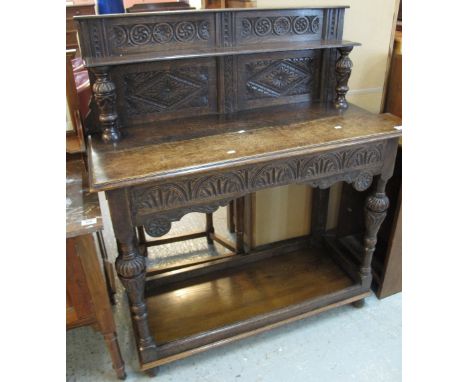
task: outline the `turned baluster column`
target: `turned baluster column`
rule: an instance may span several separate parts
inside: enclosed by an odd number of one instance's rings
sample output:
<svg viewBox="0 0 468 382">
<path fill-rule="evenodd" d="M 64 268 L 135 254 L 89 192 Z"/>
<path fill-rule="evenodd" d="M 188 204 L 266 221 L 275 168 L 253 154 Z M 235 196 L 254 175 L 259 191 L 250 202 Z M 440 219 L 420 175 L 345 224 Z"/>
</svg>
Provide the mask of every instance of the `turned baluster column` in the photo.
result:
<svg viewBox="0 0 468 382">
<path fill-rule="evenodd" d="M 398 147 L 398 138 L 387 141 L 384 156 L 384 162 L 381 173 L 378 179 L 374 190 L 366 199 L 364 210 L 365 228 L 363 256 L 359 271 L 363 289 L 369 290 L 372 282 L 372 268 L 371 270 L 372 259 L 377 243 L 377 236 L 382 223 L 386 217 L 390 202 L 385 192 L 385 188 L 388 180 L 392 176 L 394 168 L 395 160 Z M 365 304 L 363 299 L 355 302 L 354 305 L 357 307 L 361 307 Z"/>
<path fill-rule="evenodd" d="M 97 67 L 92 69 L 93 73 L 96 77 L 96 81 L 93 85 L 93 91 L 96 103 L 99 110 L 99 121 L 101 126 L 102 138 L 105 143 L 120 141 L 121 133 L 119 129 L 119 121 L 116 106 L 116 99 L 115 84 L 110 79 L 108 67 Z"/>
<path fill-rule="evenodd" d="M 337 84 L 336 89 L 335 107 L 338 109 L 348 109 L 348 104 L 345 97 L 349 89 L 348 84 L 349 77 L 350 77 L 353 64 L 349 56 L 349 55 L 353 48 L 352 46 L 347 47 L 337 48 L 340 53 L 340 58 L 337 60 L 335 68 Z"/>
<path fill-rule="evenodd" d="M 118 276 L 125 288 L 128 296 L 132 315 L 132 319 L 136 333 L 137 340 L 140 357 L 143 363 L 153 361 L 157 359 L 157 350 L 156 345 L 149 328 L 147 313 L 147 308 L 144 296 L 144 291 L 146 271 L 146 259 L 140 254 L 135 230 L 132 224 L 131 214 L 125 189 L 106 192 L 107 196 L 119 254 L 116 260 L 115 265 Z"/>
<path fill-rule="evenodd" d="M 386 180 L 379 178 L 376 189 L 371 195 L 366 198 L 365 209 L 365 224 L 364 253 L 363 260 L 360 269 L 360 275 L 363 286 L 369 288 L 372 280 L 371 267 L 372 258 L 377 242 L 377 234 L 381 225 L 385 218 L 389 207 L 389 200 L 385 193 Z"/>
</svg>

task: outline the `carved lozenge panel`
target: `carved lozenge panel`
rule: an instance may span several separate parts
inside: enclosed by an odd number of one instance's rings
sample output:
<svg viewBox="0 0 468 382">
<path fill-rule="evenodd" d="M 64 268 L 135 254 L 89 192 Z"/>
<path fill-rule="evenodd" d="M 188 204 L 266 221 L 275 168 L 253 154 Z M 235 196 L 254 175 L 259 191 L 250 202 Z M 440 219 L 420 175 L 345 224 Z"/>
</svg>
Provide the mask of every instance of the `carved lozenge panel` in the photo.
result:
<svg viewBox="0 0 468 382">
<path fill-rule="evenodd" d="M 322 51 L 277 53 L 272 55 L 260 55 L 239 57 L 238 64 L 240 79 L 238 86 L 239 100 L 239 108 L 244 109 L 296 102 L 318 101 L 320 92 L 320 72 L 322 57 Z"/>
<path fill-rule="evenodd" d="M 191 177 L 178 181 L 144 187 L 136 187 L 132 189 L 132 202 L 134 213 L 140 215 L 187 206 L 193 203 L 200 203 L 235 197 L 252 192 L 271 187 L 295 183 L 309 184 L 315 187 L 326 188 L 338 181 L 356 182 L 357 187 L 364 189 L 370 185 L 368 181 L 370 176 L 377 174 L 383 162 L 383 156 L 385 147 L 385 143 L 375 143 L 367 146 L 344 149 L 268 163 L 256 164 L 238 169 L 210 175 Z"/>
<path fill-rule="evenodd" d="M 207 114 L 216 110 L 216 74 L 215 59 L 199 59 L 188 62 L 181 61 L 171 64 L 160 62 L 136 66 L 132 65 L 120 66 L 112 73 L 117 86 L 118 98 L 118 111 L 125 122 L 141 122 L 174 117 L 175 116 L 182 116 L 188 113 Z"/>
</svg>

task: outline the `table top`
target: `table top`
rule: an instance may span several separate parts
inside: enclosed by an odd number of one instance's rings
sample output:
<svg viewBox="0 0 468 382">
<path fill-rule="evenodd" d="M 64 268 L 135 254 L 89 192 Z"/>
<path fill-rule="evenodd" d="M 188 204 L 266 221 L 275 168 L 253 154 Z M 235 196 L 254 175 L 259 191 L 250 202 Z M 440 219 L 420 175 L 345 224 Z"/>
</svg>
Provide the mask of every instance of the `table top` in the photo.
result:
<svg viewBox="0 0 468 382">
<path fill-rule="evenodd" d="M 98 197 L 97 193 L 90 193 L 87 189 L 87 174 L 85 170 L 83 162 L 80 160 L 67 161 L 66 168 L 66 237 L 68 238 L 95 232 L 103 229 L 103 225 Z"/>
<path fill-rule="evenodd" d="M 401 119 L 389 114 L 374 114 L 352 105 L 345 111 L 336 110 L 332 105 L 314 104 L 307 103 L 272 107 L 241 112 L 230 115 L 215 115 L 156 122 L 125 129 L 126 136 L 116 144 L 103 144 L 99 136 L 89 137 L 89 148 L 90 188 L 95 191 L 142 184 L 148 182 L 169 179 L 176 176 L 203 173 L 209 171 L 267 160 L 312 153 L 343 146 L 401 136 Z"/>
</svg>

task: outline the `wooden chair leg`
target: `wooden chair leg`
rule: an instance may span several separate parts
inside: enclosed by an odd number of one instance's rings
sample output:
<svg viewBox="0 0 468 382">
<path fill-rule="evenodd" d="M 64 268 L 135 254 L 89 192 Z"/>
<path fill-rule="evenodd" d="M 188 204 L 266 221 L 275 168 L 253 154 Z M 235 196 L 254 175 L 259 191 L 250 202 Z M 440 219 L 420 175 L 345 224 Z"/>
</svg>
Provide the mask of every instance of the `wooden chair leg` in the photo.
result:
<svg viewBox="0 0 468 382">
<path fill-rule="evenodd" d="M 213 217 L 213 213 L 207 213 L 206 216 L 206 230 L 207 240 L 208 244 L 212 244 L 214 243 L 211 235 L 214 234 Z"/>
<path fill-rule="evenodd" d="M 235 216 L 236 238 L 236 254 L 244 254 L 244 209 L 245 203 L 244 196 L 235 200 Z"/>
<path fill-rule="evenodd" d="M 115 331 L 110 333 L 103 334 L 103 335 L 111 357 L 112 361 L 113 368 L 115 371 L 119 379 L 123 380 L 126 378 L 125 365 L 121 355 L 120 348 Z"/>
<path fill-rule="evenodd" d="M 230 201 L 232 202 L 229 202 L 227 210 L 227 227 L 229 232 L 231 233 L 235 233 L 235 212 L 234 201 Z"/>
</svg>

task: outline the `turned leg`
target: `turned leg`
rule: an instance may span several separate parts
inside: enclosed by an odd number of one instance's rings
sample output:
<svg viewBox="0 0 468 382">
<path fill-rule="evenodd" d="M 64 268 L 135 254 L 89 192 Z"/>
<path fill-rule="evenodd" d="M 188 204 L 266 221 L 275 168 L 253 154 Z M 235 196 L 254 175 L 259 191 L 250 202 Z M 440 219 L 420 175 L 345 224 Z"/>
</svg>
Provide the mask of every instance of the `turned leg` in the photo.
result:
<svg viewBox="0 0 468 382">
<path fill-rule="evenodd" d="M 145 371 L 146 375 L 150 377 L 154 377 L 157 376 L 157 375 L 159 371 L 159 366 L 157 367 L 146 370 Z"/>
<path fill-rule="evenodd" d="M 327 221 L 330 190 L 329 188 L 325 189 L 315 188 L 312 191 L 312 207 L 311 228 L 311 232 L 313 240 L 317 244 L 321 244 L 326 230 Z"/>
<path fill-rule="evenodd" d="M 117 241 L 119 255 L 116 260 L 115 265 L 118 276 L 125 288 L 128 296 L 132 319 L 140 357 L 142 363 L 153 361 L 157 359 L 157 350 L 155 342 L 151 334 L 148 322 L 147 311 L 147 307 L 144 296 L 144 291 L 146 271 L 146 259 L 140 253 L 135 230 L 132 224 L 131 215 L 131 211 L 127 197 L 127 190 L 122 190 L 108 191 L 107 194 L 114 230 Z"/>
<path fill-rule="evenodd" d="M 93 88 L 94 97 L 99 110 L 99 120 L 101 127 L 101 135 L 103 142 L 110 143 L 119 141 L 121 137 L 121 133 L 119 129 L 119 119 L 116 108 L 116 88 L 114 83 L 110 79 L 108 68 L 104 66 L 91 69 L 96 78 Z"/>
<path fill-rule="evenodd" d="M 335 107 L 338 109 L 348 109 L 348 104 L 345 97 L 349 89 L 348 85 L 348 81 L 351 74 L 351 70 L 353 66 L 351 59 L 350 60 L 349 55 L 353 48 L 352 46 L 347 47 L 337 48 L 340 53 L 340 58 L 337 60 L 335 68 L 337 85 L 336 90 Z"/>
<path fill-rule="evenodd" d="M 385 193 L 386 180 L 379 178 L 376 189 L 371 195 L 367 197 L 365 205 L 365 226 L 364 249 L 363 260 L 360 269 L 360 276 L 363 287 L 370 288 L 372 279 L 371 266 L 372 258 L 377 242 L 377 235 L 381 225 L 386 216 L 386 212 L 389 206 L 389 200 Z"/>
<path fill-rule="evenodd" d="M 244 254 L 244 203 L 245 201 L 243 196 L 235 200 L 235 216 L 236 238 L 236 254 Z"/>
<path fill-rule="evenodd" d="M 107 333 L 103 334 L 108 349 L 111 356 L 113 368 L 115 371 L 119 379 L 123 380 L 126 378 L 125 367 L 121 354 L 116 334 L 115 332 L 110 332 L 112 333 Z"/>
<path fill-rule="evenodd" d="M 213 244 L 213 242 L 212 235 L 214 234 L 213 217 L 213 213 L 207 213 L 206 216 L 206 229 L 207 241 L 209 245 Z"/>
<path fill-rule="evenodd" d="M 229 232 L 231 233 L 235 233 L 235 218 L 234 201 L 230 201 L 228 205 L 227 212 L 227 227 Z"/>
<path fill-rule="evenodd" d="M 147 316 L 147 308 L 144 296 L 144 291 L 146 271 L 146 263 L 145 258 L 139 254 L 136 236 L 130 241 L 121 242 L 117 237 L 119 251 L 119 255 L 116 260 L 116 268 L 119 278 L 126 289 L 129 300 L 132 315 L 132 319 L 137 332 L 137 342 L 141 358 L 144 362 L 153 361 L 156 357 L 156 345 L 149 328 Z"/>
</svg>

